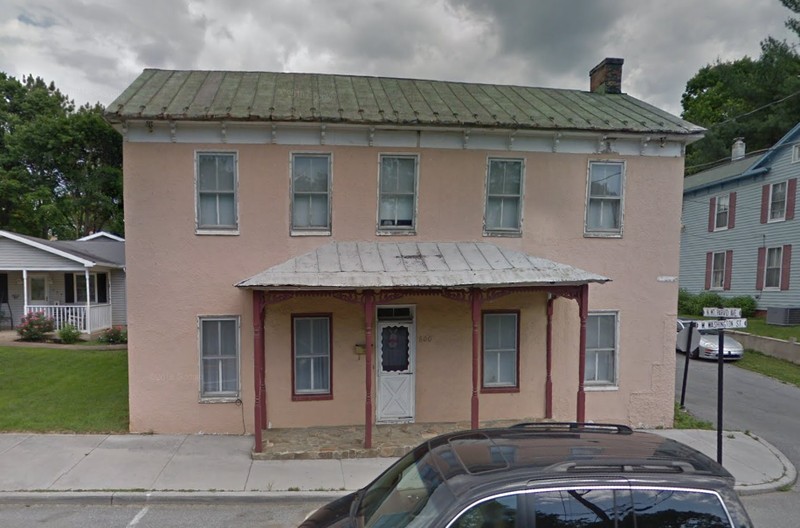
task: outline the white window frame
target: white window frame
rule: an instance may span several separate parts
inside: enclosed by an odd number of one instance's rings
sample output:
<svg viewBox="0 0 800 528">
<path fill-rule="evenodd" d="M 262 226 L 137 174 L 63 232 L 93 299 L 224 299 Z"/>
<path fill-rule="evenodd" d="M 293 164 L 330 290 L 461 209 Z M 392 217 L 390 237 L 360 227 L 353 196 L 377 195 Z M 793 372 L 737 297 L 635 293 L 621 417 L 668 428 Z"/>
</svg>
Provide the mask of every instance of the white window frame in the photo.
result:
<svg viewBox="0 0 800 528">
<path fill-rule="evenodd" d="M 770 184 L 769 200 L 768 205 L 768 223 L 775 222 L 780 222 L 785 220 L 788 197 L 788 181 L 783 181 Z M 776 186 L 778 186 L 783 184 L 784 194 L 784 198 L 782 204 L 783 209 L 779 216 L 773 218 L 774 195 Z"/>
<path fill-rule="evenodd" d="M 305 397 L 332 397 L 333 393 L 333 350 L 332 329 L 333 323 L 331 314 L 294 314 L 292 317 L 292 349 L 291 351 L 293 364 L 292 369 L 294 379 L 292 379 L 292 395 L 293 399 L 302 399 Z M 297 350 L 297 321 L 302 320 L 313 320 L 315 319 L 323 319 L 327 321 L 327 332 L 325 339 L 328 345 L 327 355 L 316 353 L 309 356 L 299 356 L 305 358 L 311 358 L 320 357 L 327 358 L 328 370 L 327 387 L 322 388 L 298 389 L 297 385 L 298 373 L 297 363 L 298 359 Z M 313 362 L 312 367 L 311 380 L 313 385 Z"/>
<path fill-rule="evenodd" d="M 49 301 L 49 286 L 50 280 L 48 274 L 38 273 L 31 273 L 28 277 L 29 298 L 28 301 L 32 304 L 36 303 L 39 304 L 47 304 Z M 34 280 L 38 281 L 39 280 L 43 281 L 44 299 L 33 299 L 33 282 Z"/>
<path fill-rule="evenodd" d="M 85 273 L 73 273 L 73 298 L 75 303 L 84 304 L 86 303 L 86 299 L 79 298 L 79 296 L 85 295 L 86 285 L 81 283 L 85 280 Z M 98 273 L 94 272 L 89 274 L 90 279 L 90 296 L 93 292 L 93 297 L 90 301 L 90 304 L 98 304 L 99 293 L 97 277 Z M 78 281 L 82 281 L 79 286 Z M 108 285 L 108 277 L 106 280 Z"/>
<path fill-rule="evenodd" d="M 716 201 L 714 215 L 714 231 L 728 230 L 730 223 L 730 194 L 725 194 L 716 197 Z M 720 216 L 724 214 L 725 216 L 725 223 L 720 223 Z M 724 211 L 723 208 L 723 201 L 724 203 Z"/>
<path fill-rule="evenodd" d="M 195 173 L 194 182 L 195 190 L 194 194 L 195 204 L 195 233 L 199 235 L 239 235 L 239 218 L 240 210 L 238 187 L 239 183 L 238 170 L 238 151 L 201 151 L 199 150 L 195 152 Z M 232 156 L 233 160 L 234 174 L 233 190 L 224 192 L 232 192 L 234 205 L 234 225 L 229 226 L 208 224 L 210 225 L 201 225 L 200 220 L 200 196 L 201 192 L 199 187 L 200 171 L 200 158 L 204 156 Z M 223 194 L 219 190 L 217 191 L 202 191 L 207 193 Z"/>
<path fill-rule="evenodd" d="M 764 267 L 764 290 L 769 290 L 776 291 L 781 289 L 783 256 L 783 246 L 768 247 L 765 254 Z M 770 285 L 768 281 L 769 273 L 770 270 L 777 270 L 777 285 Z M 770 254 L 773 253 L 778 255 L 778 264 L 777 268 L 774 266 L 770 267 Z"/>
<path fill-rule="evenodd" d="M 620 238 L 623 236 L 626 171 L 626 162 L 623 160 L 610 160 L 590 160 L 587 167 L 586 186 L 585 216 L 584 221 L 584 237 L 597 237 Z M 617 165 L 621 167 L 620 178 L 620 194 L 619 198 L 593 197 L 591 193 L 592 175 L 592 168 L 596 165 Z M 619 200 L 618 219 L 619 227 L 614 229 L 606 229 L 598 227 L 590 227 L 589 223 L 591 202 L 594 200 Z"/>
<path fill-rule="evenodd" d="M 332 213 L 333 161 L 333 154 L 329 152 L 296 151 L 290 153 L 289 173 L 290 187 L 290 236 L 330 236 L 332 232 Z M 325 193 L 327 200 L 327 211 L 326 226 L 315 227 L 313 226 L 295 226 L 294 221 L 295 200 L 296 195 L 295 188 L 294 170 L 296 159 L 305 157 L 318 158 L 326 158 L 328 171 L 327 178 L 327 189 Z M 323 194 L 321 193 L 303 192 L 299 194 Z"/>
<path fill-rule="evenodd" d="M 614 379 L 610 381 L 608 380 L 590 380 L 588 376 L 589 375 L 588 368 L 585 369 L 584 384 L 585 389 L 589 391 L 616 390 L 619 386 L 619 349 L 620 351 L 619 338 L 620 319 L 618 310 L 598 310 L 589 312 L 587 318 L 587 332 L 592 317 L 603 316 L 614 316 L 614 347 L 612 351 L 614 359 Z M 589 355 L 608 350 L 609 349 L 590 349 L 587 345 L 586 354 L 586 361 L 588 365 Z M 596 359 L 594 364 L 597 365 Z"/>
<path fill-rule="evenodd" d="M 792 155 L 791 162 L 794 163 L 800 162 L 800 144 L 794 144 L 792 148 Z"/>
<path fill-rule="evenodd" d="M 711 285 L 710 290 L 723 290 L 725 285 L 726 257 L 726 251 L 716 252 L 712 253 L 711 274 Z M 717 265 L 720 260 L 722 265 L 719 269 Z"/>
<path fill-rule="evenodd" d="M 393 234 L 415 234 L 417 229 L 418 209 L 419 160 L 419 156 L 415 154 L 401 153 L 397 154 L 393 153 L 381 153 L 378 158 L 378 189 L 377 222 L 377 233 L 382 235 Z M 384 193 L 382 190 L 383 168 L 383 161 L 388 158 L 409 159 L 414 160 L 414 174 L 412 204 L 412 212 L 411 225 L 382 225 L 381 212 L 381 201 L 384 194 L 398 196 L 407 196 L 407 193 L 394 192 Z"/>
<path fill-rule="evenodd" d="M 498 311 L 487 311 L 482 313 L 482 325 L 483 329 L 482 344 L 482 358 L 481 379 L 482 389 L 518 389 L 520 380 L 519 364 L 520 346 L 520 316 L 519 312 L 511 310 L 502 310 Z M 486 326 L 485 321 L 488 316 L 502 316 L 504 317 L 513 316 L 514 320 L 514 335 L 515 345 L 513 350 L 514 354 L 514 381 L 500 380 L 493 382 L 487 382 L 485 365 L 488 357 L 490 354 L 494 356 L 495 361 L 499 363 L 499 358 L 501 353 L 511 351 L 507 349 L 498 348 L 492 349 L 487 348 L 486 339 Z M 500 370 L 498 364 L 498 374 Z"/>
<path fill-rule="evenodd" d="M 202 403 L 219 403 L 234 402 L 238 401 L 241 393 L 241 319 L 239 315 L 202 315 L 197 317 L 199 372 L 199 401 Z M 206 359 L 203 354 L 204 350 L 203 345 L 203 322 L 221 322 L 223 321 L 227 322 L 231 321 L 234 322 L 236 331 L 235 333 L 236 345 L 235 357 L 236 361 L 236 391 L 212 391 L 206 392 L 204 388 L 205 384 L 204 375 L 204 360 Z M 222 369 L 221 359 L 230 359 L 232 356 L 215 356 L 211 359 L 220 360 L 217 368 Z M 223 377 L 220 374 L 220 383 Z"/>
<path fill-rule="evenodd" d="M 484 210 L 484 219 L 483 232 L 484 236 L 520 236 L 522 232 L 526 171 L 525 158 L 488 157 L 486 165 L 485 191 Z M 520 164 L 520 185 L 519 194 L 490 194 L 490 179 L 493 162 L 511 162 Z M 499 197 L 505 199 L 517 199 L 517 226 L 513 228 L 495 227 L 488 226 L 489 210 L 489 200 L 494 197 Z"/>
</svg>

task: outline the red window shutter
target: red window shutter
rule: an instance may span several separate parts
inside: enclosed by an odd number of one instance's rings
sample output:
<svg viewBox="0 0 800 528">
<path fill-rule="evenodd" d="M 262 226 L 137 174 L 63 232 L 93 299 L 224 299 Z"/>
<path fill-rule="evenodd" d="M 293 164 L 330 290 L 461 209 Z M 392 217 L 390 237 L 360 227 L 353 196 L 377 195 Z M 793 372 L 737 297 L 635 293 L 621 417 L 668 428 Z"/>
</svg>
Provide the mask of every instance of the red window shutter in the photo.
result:
<svg viewBox="0 0 800 528">
<path fill-rule="evenodd" d="M 731 229 L 735 227 L 736 198 L 736 192 L 731 192 L 729 198 L 729 207 L 728 224 L 728 228 Z"/>
<path fill-rule="evenodd" d="M 732 260 L 733 250 L 727 250 L 725 254 L 725 267 L 723 285 L 723 290 L 731 290 L 732 268 Z"/>
<path fill-rule="evenodd" d="M 716 197 L 711 197 L 709 203 L 708 227 L 708 232 L 713 232 L 715 228 L 716 208 Z"/>
<path fill-rule="evenodd" d="M 763 290 L 764 284 L 764 278 L 766 255 L 766 247 L 759 247 L 758 250 L 757 268 L 756 287 L 757 290 Z"/>
<path fill-rule="evenodd" d="M 792 179 L 788 180 L 787 191 L 787 197 L 785 219 L 787 220 L 791 220 L 794 218 L 796 198 L 797 181 L 796 177 Z"/>
<path fill-rule="evenodd" d="M 791 255 L 792 245 L 784 245 L 782 252 L 781 279 L 781 290 L 788 290 L 790 286 L 790 277 L 791 259 Z"/>
<path fill-rule="evenodd" d="M 761 215 L 760 222 L 763 224 L 767 223 L 768 219 L 770 189 L 770 185 L 764 185 L 762 188 L 761 211 Z"/>
<path fill-rule="evenodd" d="M 706 259 L 705 282 L 705 290 L 710 290 L 711 286 L 711 282 L 712 264 L 713 254 L 708 251 Z"/>
</svg>

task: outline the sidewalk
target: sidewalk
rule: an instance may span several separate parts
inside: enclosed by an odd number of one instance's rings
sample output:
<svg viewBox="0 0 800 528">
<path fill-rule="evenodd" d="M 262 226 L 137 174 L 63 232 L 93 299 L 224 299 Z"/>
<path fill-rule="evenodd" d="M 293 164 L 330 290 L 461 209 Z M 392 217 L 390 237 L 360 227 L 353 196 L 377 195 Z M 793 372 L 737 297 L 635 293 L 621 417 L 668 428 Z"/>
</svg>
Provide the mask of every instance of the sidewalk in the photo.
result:
<svg viewBox="0 0 800 528">
<path fill-rule="evenodd" d="M 206 502 L 213 501 L 244 502 L 263 501 L 324 502 L 365 485 L 393 462 L 393 458 L 348 459 L 340 460 L 255 460 L 251 459 L 252 436 L 182 435 L 66 435 L 2 434 L 0 438 L 0 503 L 72 502 L 98 504 L 125 504 L 163 502 Z M 724 439 L 724 466 L 736 476 L 738 491 L 743 494 L 772 491 L 795 482 L 796 469 L 777 449 L 759 438 L 741 433 L 727 433 Z M 715 459 L 716 437 L 713 431 L 663 430 L 655 432 L 691 445 Z"/>
</svg>

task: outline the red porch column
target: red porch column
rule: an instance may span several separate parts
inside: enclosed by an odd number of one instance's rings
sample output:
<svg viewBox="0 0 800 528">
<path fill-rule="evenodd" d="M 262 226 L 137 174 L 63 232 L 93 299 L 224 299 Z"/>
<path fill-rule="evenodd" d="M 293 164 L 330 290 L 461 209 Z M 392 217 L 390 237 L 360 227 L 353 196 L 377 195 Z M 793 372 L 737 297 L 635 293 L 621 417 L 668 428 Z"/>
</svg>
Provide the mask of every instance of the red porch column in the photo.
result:
<svg viewBox="0 0 800 528">
<path fill-rule="evenodd" d="M 255 395 L 254 412 L 254 427 L 255 439 L 254 452 L 262 452 L 263 448 L 262 433 L 266 419 L 266 393 L 264 380 L 265 368 L 265 340 L 264 335 L 265 299 L 265 292 L 261 290 L 254 290 L 252 302 L 254 341 L 253 349 L 254 365 L 254 391 Z"/>
<path fill-rule="evenodd" d="M 553 409 L 552 411 L 553 401 L 552 370 L 552 322 L 554 298 L 548 294 L 547 309 L 546 344 L 546 379 L 545 388 L 546 392 L 545 409 L 545 418 L 552 419 L 553 415 Z"/>
<path fill-rule="evenodd" d="M 585 380 L 586 348 L 586 327 L 588 315 L 588 283 L 580 286 L 578 298 L 580 318 L 579 358 L 579 382 L 577 398 L 577 422 L 585 422 L 585 392 L 584 388 Z"/>
<path fill-rule="evenodd" d="M 373 412 L 372 391 L 373 358 L 374 350 L 374 338 L 373 333 L 375 314 L 375 304 L 374 293 L 370 290 L 364 292 L 363 298 L 365 321 L 365 385 L 366 389 L 365 412 L 365 428 L 364 447 L 368 449 L 372 446 Z"/>
<path fill-rule="evenodd" d="M 479 399 L 478 395 L 479 373 L 480 342 L 481 292 L 476 288 L 472 288 L 471 293 L 472 323 L 472 385 L 471 408 L 471 425 L 472 429 L 479 429 Z"/>
</svg>

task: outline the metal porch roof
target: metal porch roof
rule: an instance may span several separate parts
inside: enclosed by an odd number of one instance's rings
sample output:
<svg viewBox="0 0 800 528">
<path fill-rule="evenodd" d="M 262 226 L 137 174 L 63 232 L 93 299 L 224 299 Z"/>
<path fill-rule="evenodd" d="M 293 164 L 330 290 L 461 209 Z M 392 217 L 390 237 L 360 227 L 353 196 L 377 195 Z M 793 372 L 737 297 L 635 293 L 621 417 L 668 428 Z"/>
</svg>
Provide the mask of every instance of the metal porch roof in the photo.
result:
<svg viewBox="0 0 800 528">
<path fill-rule="evenodd" d="M 391 243 L 387 242 L 334 242 L 270 268 L 238 283 L 236 287 L 287 289 L 292 288 L 319 289 L 342 288 L 350 289 L 373 288 L 503 287 L 549 285 L 572 285 L 608 282 L 609 278 L 563 264 L 486 243 L 462 242 Z"/>
<path fill-rule="evenodd" d="M 419 126 L 474 127 L 522 130 L 570 130 L 668 134 L 700 137 L 704 129 L 626 94 L 606 94 L 570 89 L 557 89 L 502 85 L 330 74 L 146 69 L 121 95 L 106 108 L 105 117 L 110 123 L 120 123 L 129 119 L 191 121 L 246 121 L 342 123 L 381 126 Z"/>
</svg>

